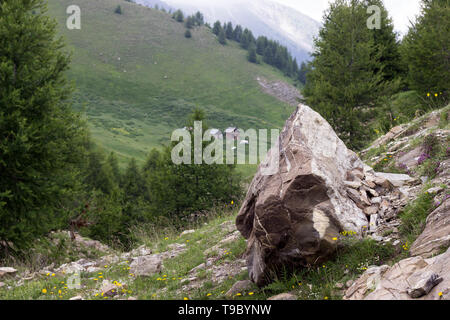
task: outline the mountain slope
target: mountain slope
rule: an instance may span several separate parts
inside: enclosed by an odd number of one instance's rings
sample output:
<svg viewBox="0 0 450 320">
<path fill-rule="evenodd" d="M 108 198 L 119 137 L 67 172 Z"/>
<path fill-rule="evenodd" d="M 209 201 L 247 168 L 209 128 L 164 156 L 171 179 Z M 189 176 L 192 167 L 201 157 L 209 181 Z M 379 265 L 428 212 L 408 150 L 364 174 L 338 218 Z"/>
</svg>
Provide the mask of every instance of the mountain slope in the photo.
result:
<svg viewBox="0 0 450 320">
<path fill-rule="evenodd" d="M 74 56 L 68 77 L 76 82 L 75 108 L 85 108 L 94 139 L 108 151 L 116 151 L 122 161 L 134 157 L 142 161 L 150 149 L 169 142 L 170 134 L 174 129 L 184 126 L 185 120 L 195 106 L 205 109 L 209 125 L 222 129 L 232 125 L 244 128 L 281 128 L 285 119 L 292 111 L 292 107 L 265 93 L 255 79 L 261 77 L 274 81 L 288 81 L 280 72 L 269 66 L 252 64 L 247 61 L 245 52 L 232 43 L 222 47 L 207 27 L 194 28 L 191 40 L 184 37 L 185 27 L 165 13 L 120 0 L 49 0 L 49 15 L 57 18 L 61 32 Z M 81 30 L 67 30 L 66 25 L 66 8 L 70 5 L 78 5 L 81 9 Z M 122 14 L 113 13 L 118 4 L 122 7 Z"/>
<path fill-rule="evenodd" d="M 202 1 L 200 0 L 187 2 L 183 0 L 162 0 L 169 6 L 182 9 L 186 14 L 191 14 L 199 10 L 204 14 L 206 21 L 212 23 L 218 20 L 225 22 L 231 21 L 234 25 L 239 24 L 250 29 L 256 36 L 263 35 L 278 41 L 287 47 L 290 51 L 300 62 L 310 58 L 309 53 L 312 52 L 313 42 L 313 37 L 317 36 L 320 25 L 317 21 L 293 9 L 270 0 L 247 0 L 243 6 L 243 0 L 213 1 Z M 158 0 L 135 0 L 139 3 L 154 7 Z"/>
</svg>

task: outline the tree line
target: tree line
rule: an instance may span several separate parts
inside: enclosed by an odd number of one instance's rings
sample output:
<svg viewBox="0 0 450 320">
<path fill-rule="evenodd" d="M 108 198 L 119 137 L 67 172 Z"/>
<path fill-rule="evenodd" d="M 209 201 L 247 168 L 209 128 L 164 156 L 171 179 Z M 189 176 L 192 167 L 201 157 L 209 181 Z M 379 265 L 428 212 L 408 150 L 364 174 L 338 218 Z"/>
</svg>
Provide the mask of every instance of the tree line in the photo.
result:
<svg viewBox="0 0 450 320">
<path fill-rule="evenodd" d="M 252 31 L 239 25 L 234 26 L 231 22 L 222 24 L 220 21 L 216 21 L 212 27 L 208 24 L 204 22 L 204 17 L 202 13 L 198 12 L 186 18 L 184 14 L 181 10 L 177 10 L 172 14 L 172 18 L 178 22 L 184 23 L 186 28 L 185 37 L 190 39 L 192 36 L 191 29 L 196 26 L 205 26 L 211 29 L 212 33 L 216 35 L 219 43 L 226 46 L 228 40 L 238 42 L 241 48 L 248 51 L 247 56 L 248 61 L 252 63 L 260 63 L 262 61 L 280 70 L 287 76 L 299 81 L 300 83 L 305 84 L 306 80 L 307 66 L 304 61 L 299 65 L 296 58 L 293 58 L 288 49 L 277 41 L 269 39 L 265 36 L 260 36 L 256 39 Z"/>
<path fill-rule="evenodd" d="M 260 36 L 256 39 L 252 32 L 252 31 L 239 25 L 234 26 L 231 22 L 222 24 L 220 21 L 216 21 L 213 26 L 212 31 L 217 37 L 219 42 L 223 45 L 226 45 L 227 41 L 234 41 L 240 44 L 241 48 L 248 51 L 247 60 L 253 63 L 260 63 L 261 60 L 270 65 L 275 67 L 284 73 L 284 75 L 300 81 L 301 83 L 305 83 L 307 70 L 304 61 L 300 67 L 295 57 L 294 59 L 286 47 L 282 45 L 277 41 L 269 39 L 265 36 Z"/>
</svg>

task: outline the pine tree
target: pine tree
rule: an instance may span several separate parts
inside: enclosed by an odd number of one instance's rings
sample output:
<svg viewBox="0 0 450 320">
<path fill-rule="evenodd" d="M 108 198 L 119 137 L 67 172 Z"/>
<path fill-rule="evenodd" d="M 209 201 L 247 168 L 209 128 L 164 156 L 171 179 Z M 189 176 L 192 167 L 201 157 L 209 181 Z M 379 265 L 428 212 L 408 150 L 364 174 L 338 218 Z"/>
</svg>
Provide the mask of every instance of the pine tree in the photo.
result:
<svg viewBox="0 0 450 320">
<path fill-rule="evenodd" d="M 129 163 L 122 180 L 122 184 L 121 186 L 124 191 L 127 200 L 134 199 L 134 200 L 138 198 L 144 194 L 144 180 L 139 168 L 134 158 L 132 158 Z"/>
<path fill-rule="evenodd" d="M 397 35 L 394 30 L 394 25 L 392 20 L 389 16 L 389 14 L 384 5 L 382 0 L 365 0 L 365 6 L 367 7 L 373 5 L 377 5 L 381 10 L 381 28 L 372 30 L 375 44 L 378 46 L 378 51 L 380 52 L 380 56 L 379 60 L 383 66 L 383 69 L 377 71 L 382 72 L 384 80 L 391 81 L 401 76 L 404 72 L 401 64 L 400 45 L 397 39 Z"/>
<path fill-rule="evenodd" d="M 257 38 L 256 43 L 256 50 L 259 55 L 264 55 L 264 52 L 268 44 L 268 40 L 267 37 L 261 36 Z"/>
<path fill-rule="evenodd" d="M 254 44 L 252 44 L 249 46 L 248 53 L 248 61 L 254 63 L 258 63 L 257 53 L 256 52 L 256 48 Z"/>
<path fill-rule="evenodd" d="M 227 26 L 226 24 L 225 34 L 226 32 L 226 38 L 231 40 L 232 38 L 233 40 L 233 30 L 234 32 L 233 26 L 231 22 L 228 22 Z"/>
<path fill-rule="evenodd" d="M 68 102 L 72 91 L 65 78 L 65 72 L 68 68 L 70 60 L 69 55 L 63 51 L 63 43 L 61 39 L 56 39 L 56 22 L 47 16 L 44 0 L 30 0 L 26 1 L 0 1 L 0 165 L 0 252 L 3 245 L 11 241 L 16 249 L 25 246 L 34 238 L 46 233 L 53 228 L 66 227 L 58 224 L 65 219 L 62 206 L 67 205 L 74 193 L 79 180 L 81 164 L 84 159 L 87 136 L 86 128 L 79 115 L 73 112 Z"/>
<path fill-rule="evenodd" d="M 222 27 L 220 21 L 216 21 L 214 24 L 212 31 L 214 34 L 218 36 L 219 34 L 222 29 Z"/>
<path fill-rule="evenodd" d="M 196 11 L 195 17 L 196 23 L 198 26 L 202 26 L 204 23 L 204 17 L 202 13 L 198 11 L 197 13 Z"/>
<path fill-rule="evenodd" d="M 180 23 L 184 21 L 184 15 L 182 11 L 180 10 L 176 10 L 178 11 L 175 11 L 172 17 L 174 19 L 178 22 L 180 22 Z"/>
<path fill-rule="evenodd" d="M 304 62 L 302 62 L 301 65 L 300 69 L 299 69 L 297 74 L 298 74 L 297 78 L 301 84 L 302 83 L 304 85 L 306 84 L 308 69 L 307 64 Z"/>
<path fill-rule="evenodd" d="M 241 40 L 242 35 L 243 31 L 242 27 L 239 25 L 237 25 L 234 30 L 233 33 L 233 37 L 232 35 L 233 40 L 237 41 L 235 42 L 240 42 Z"/>
<path fill-rule="evenodd" d="M 185 25 L 187 29 L 190 29 L 194 27 L 195 23 L 195 18 L 193 16 L 189 16 L 186 20 Z"/>
<path fill-rule="evenodd" d="M 251 31 L 246 28 L 243 32 L 240 43 L 242 48 L 246 50 L 249 48 L 250 44 L 255 43 L 255 40 Z"/>
<path fill-rule="evenodd" d="M 357 149 L 362 147 L 368 136 L 361 121 L 363 114 L 362 108 L 369 108 L 374 106 L 378 97 L 384 94 L 386 85 L 383 81 L 383 75 L 380 71 L 383 67 L 380 61 L 381 52 L 375 42 L 372 31 L 366 27 L 367 19 L 367 9 L 360 0 L 338 0 L 331 4 L 325 15 L 323 26 L 315 43 L 316 50 L 313 54 L 313 60 L 304 92 L 307 103 L 318 111 L 326 118 L 349 147 Z"/>
<path fill-rule="evenodd" d="M 122 14 L 122 10 L 120 5 L 118 5 L 114 11 L 116 14 Z"/>
<path fill-rule="evenodd" d="M 433 97 L 436 93 L 441 104 L 446 104 L 450 99 L 450 61 L 449 57 L 450 39 L 449 35 L 450 25 L 450 6 L 448 0 L 423 0 L 421 13 L 414 25 L 410 28 L 408 33 L 403 40 L 402 47 L 402 55 L 408 70 L 408 83 L 411 88 L 416 91 L 425 98 L 429 95 Z"/>
<path fill-rule="evenodd" d="M 225 45 L 227 43 L 226 38 L 225 32 L 224 29 L 221 29 L 218 36 L 218 40 L 220 44 Z"/>
<path fill-rule="evenodd" d="M 185 33 L 185 37 L 187 38 L 191 38 L 192 36 L 191 32 L 188 28 Z"/>
<path fill-rule="evenodd" d="M 269 43 L 268 45 L 264 51 L 263 58 L 264 62 L 270 65 L 274 65 L 273 64 L 274 59 L 272 47 Z"/>
<path fill-rule="evenodd" d="M 116 177 L 114 176 L 113 169 L 108 161 L 106 161 L 103 152 L 98 150 L 91 150 L 88 157 L 88 168 L 87 175 L 84 183 L 88 186 L 88 190 L 98 190 L 106 194 L 110 194 L 116 189 L 117 185 L 115 182 Z"/>
<path fill-rule="evenodd" d="M 111 169 L 113 176 L 114 182 L 118 187 L 121 183 L 121 174 L 118 160 L 114 152 L 111 152 L 108 157 L 107 159 L 107 163 L 108 163 Z"/>
</svg>

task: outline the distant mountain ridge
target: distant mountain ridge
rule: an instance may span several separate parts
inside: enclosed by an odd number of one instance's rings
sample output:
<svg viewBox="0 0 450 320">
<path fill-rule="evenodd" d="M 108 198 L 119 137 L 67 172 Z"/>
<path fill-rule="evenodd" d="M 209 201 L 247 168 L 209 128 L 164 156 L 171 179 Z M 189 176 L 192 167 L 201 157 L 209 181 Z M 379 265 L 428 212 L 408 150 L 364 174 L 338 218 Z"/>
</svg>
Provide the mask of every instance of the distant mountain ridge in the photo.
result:
<svg viewBox="0 0 450 320">
<path fill-rule="evenodd" d="M 300 62 L 310 59 L 310 54 L 313 49 L 313 38 L 319 33 L 320 23 L 308 16 L 292 8 L 282 5 L 271 0 L 230 0 L 225 2 L 219 1 L 202 1 L 185 3 L 187 1 L 179 0 L 135 0 L 135 2 L 147 6 L 154 7 L 156 4 L 161 7 L 164 2 L 167 8 L 180 9 L 187 14 L 191 14 L 198 11 L 203 13 L 207 22 L 212 23 L 218 20 L 225 22 L 231 21 L 234 25 L 239 24 L 250 29 L 256 36 L 264 35 L 271 39 L 276 40 L 287 47 L 293 56 Z"/>
</svg>

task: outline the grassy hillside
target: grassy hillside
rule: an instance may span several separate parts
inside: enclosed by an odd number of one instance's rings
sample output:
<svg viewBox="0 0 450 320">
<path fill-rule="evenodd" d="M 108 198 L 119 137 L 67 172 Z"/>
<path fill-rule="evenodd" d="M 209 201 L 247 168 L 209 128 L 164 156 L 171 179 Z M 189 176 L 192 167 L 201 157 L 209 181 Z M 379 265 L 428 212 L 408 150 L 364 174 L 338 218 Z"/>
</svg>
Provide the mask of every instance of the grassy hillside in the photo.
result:
<svg viewBox="0 0 450 320">
<path fill-rule="evenodd" d="M 132 157 L 142 161 L 150 149 L 167 143 L 173 130 L 183 126 L 186 118 L 194 106 L 206 109 L 209 125 L 223 129 L 231 125 L 245 128 L 280 128 L 294 108 L 263 92 L 256 80 L 258 76 L 273 80 L 288 80 L 271 66 L 251 64 L 246 60 L 246 52 L 233 43 L 224 46 L 220 45 L 214 35 L 206 27 L 194 28 L 191 40 L 184 37 L 184 25 L 175 21 L 168 14 L 121 0 L 48 0 L 49 14 L 57 19 L 60 31 L 73 54 L 72 66 L 68 76 L 76 83 L 75 107 L 86 112 L 94 139 L 107 151 L 116 151 L 122 163 Z M 81 30 L 70 30 L 66 28 L 66 8 L 70 5 L 78 5 L 81 9 Z M 119 3 L 122 9 L 122 14 L 113 13 Z"/>
</svg>

